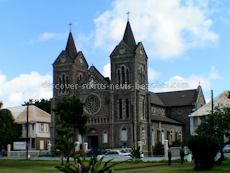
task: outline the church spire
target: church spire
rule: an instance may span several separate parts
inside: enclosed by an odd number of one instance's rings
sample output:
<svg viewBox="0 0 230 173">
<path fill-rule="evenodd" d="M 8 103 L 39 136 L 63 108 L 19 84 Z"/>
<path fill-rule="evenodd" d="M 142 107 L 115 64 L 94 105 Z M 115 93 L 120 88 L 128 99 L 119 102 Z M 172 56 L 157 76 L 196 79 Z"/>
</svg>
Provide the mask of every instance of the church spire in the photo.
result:
<svg viewBox="0 0 230 173">
<path fill-rule="evenodd" d="M 134 50 L 136 48 L 136 44 L 134 36 L 129 22 L 128 20 L 127 23 L 125 31 L 123 38 L 123 40 L 130 48 Z"/>
<path fill-rule="evenodd" d="M 71 30 L 71 25 L 72 25 L 70 22 L 70 31 L 68 41 L 66 47 L 66 52 L 68 53 L 71 58 L 75 58 L 76 54 L 77 56 L 77 51 L 74 41 Z"/>
</svg>

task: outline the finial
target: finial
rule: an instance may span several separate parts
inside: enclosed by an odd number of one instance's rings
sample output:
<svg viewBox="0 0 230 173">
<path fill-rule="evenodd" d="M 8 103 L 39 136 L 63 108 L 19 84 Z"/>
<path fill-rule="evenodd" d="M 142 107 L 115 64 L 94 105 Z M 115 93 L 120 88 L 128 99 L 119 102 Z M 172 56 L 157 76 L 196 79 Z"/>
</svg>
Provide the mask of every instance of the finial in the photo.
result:
<svg viewBox="0 0 230 173">
<path fill-rule="evenodd" d="M 200 85 L 200 80 L 199 82 L 199 87 Z"/>
<path fill-rule="evenodd" d="M 126 14 L 127 16 L 127 21 L 129 21 L 129 16 L 130 12 L 128 10 Z"/>
<path fill-rule="evenodd" d="M 72 24 L 71 21 L 69 25 L 70 25 L 70 31 L 71 33 L 71 28 Z"/>
</svg>

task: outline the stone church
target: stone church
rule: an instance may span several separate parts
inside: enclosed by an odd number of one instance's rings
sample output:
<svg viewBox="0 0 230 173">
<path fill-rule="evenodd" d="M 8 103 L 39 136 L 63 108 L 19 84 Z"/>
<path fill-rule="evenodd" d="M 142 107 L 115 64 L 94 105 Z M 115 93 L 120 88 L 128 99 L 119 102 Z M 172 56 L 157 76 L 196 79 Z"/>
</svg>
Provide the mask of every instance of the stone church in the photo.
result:
<svg viewBox="0 0 230 173">
<path fill-rule="evenodd" d="M 82 51 L 78 51 L 75 45 L 71 30 L 69 36 L 65 50 L 62 51 L 53 64 L 53 82 L 54 86 L 52 104 L 53 108 L 64 96 L 69 97 L 78 98 L 85 103 L 84 112 L 89 118 L 86 124 L 88 131 L 84 138 L 84 142 L 88 142 L 89 149 L 97 147 L 103 148 L 108 147 L 137 147 L 138 141 L 142 141 L 142 149 L 145 155 L 152 155 L 153 149 L 157 141 L 163 141 L 167 138 L 170 145 L 176 138 L 186 143 L 189 136 L 189 114 L 205 104 L 203 93 L 200 85 L 196 89 L 159 93 L 155 93 L 148 91 L 148 58 L 142 42 L 136 43 L 129 21 L 128 20 L 123 37 L 119 44 L 115 47 L 110 56 L 111 68 L 111 79 L 102 75 L 93 65 L 89 67 L 87 60 Z M 56 115 L 52 112 L 51 139 L 53 145 L 55 138 L 55 123 Z M 78 141 L 82 143 L 81 135 L 78 135 Z"/>
</svg>

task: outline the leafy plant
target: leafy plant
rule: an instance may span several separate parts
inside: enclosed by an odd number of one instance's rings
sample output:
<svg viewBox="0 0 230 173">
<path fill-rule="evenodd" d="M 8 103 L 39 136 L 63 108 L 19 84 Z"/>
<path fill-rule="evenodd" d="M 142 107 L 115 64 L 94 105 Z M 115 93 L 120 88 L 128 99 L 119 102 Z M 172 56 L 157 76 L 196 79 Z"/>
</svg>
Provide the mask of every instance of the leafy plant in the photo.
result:
<svg viewBox="0 0 230 173">
<path fill-rule="evenodd" d="M 79 156 L 75 157 L 74 156 L 75 164 L 76 165 L 71 164 L 67 167 L 58 166 L 54 167 L 63 172 L 72 173 L 80 173 L 78 172 L 86 173 L 90 172 L 91 173 L 102 173 L 107 172 L 112 173 L 113 171 L 114 170 L 110 169 L 118 164 L 120 164 L 120 162 L 111 163 L 111 162 L 113 159 L 108 160 L 110 161 L 105 162 L 102 168 L 99 168 L 102 166 L 104 157 L 103 157 L 99 160 L 98 161 L 97 156 L 92 156 L 90 160 L 89 161 L 89 165 L 84 165 L 82 161 Z"/>
<path fill-rule="evenodd" d="M 69 158 L 74 155 L 74 151 L 76 144 L 73 143 L 67 140 L 69 139 L 61 136 L 58 136 L 56 139 L 56 144 L 55 142 L 54 148 L 55 150 L 59 150 L 60 154 L 59 152 L 59 155 L 65 157 L 67 161 L 66 163 L 66 167 L 68 167 L 69 163 Z"/>
<path fill-rule="evenodd" d="M 138 149 L 132 148 L 130 157 L 133 158 L 130 160 L 135 161 L 140 160 L 141 157 L 140 154 L 141 156 L 140 147 L 136 148 Z"/>
<path fill-rule="evenodd" d="M 159 141 L 158 141 L 155 146 L 154 150 L 153 151 L 154 155 L 164 155 L 164 145 Z"/>
<path fill-rule="evenodd" d="M 172 147 L 177 147 L 181 146 L 182 142 L 178 139 L 174 139 L 176 140 L 172 141 Z"/>
<path fill-rule="evenodd" d="M 214 159 L 218 151 L 222 147 L 223 143 L 222 139 L 218 138 L 218 137 L 210 135 L 199 135 L 197 136 L 191 136 L 188 141 L 188 146 L 192 153 L 195 160 L 195 169 L 201 169 L 208 170 L 212 168 L 213 167 Z"/>
</svg>

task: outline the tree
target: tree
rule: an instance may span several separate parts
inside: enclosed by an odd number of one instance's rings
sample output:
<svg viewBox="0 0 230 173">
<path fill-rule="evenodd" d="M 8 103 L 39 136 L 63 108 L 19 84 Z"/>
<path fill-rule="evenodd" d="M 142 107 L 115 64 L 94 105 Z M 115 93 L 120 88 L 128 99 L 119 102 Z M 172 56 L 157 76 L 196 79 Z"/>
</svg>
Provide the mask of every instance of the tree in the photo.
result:
<svg viewBox="0 0 230 173">
<path fill-rule="evenodd" d="M 178 139 L 174 139 L 176 140 L 172 141 L 172 147 L 177 147 L 181 146 L 182 142 Z"/>
<path fill-rule="evenodd" d="M 58 136 L 56 139 L 57 142 L 55 143 L 54 148 L 56 150 L 58 149 L 60 153 L 59 154 L 64 157 L 65 157 L 67 161 L 66 163 L 66 167 L 70 166 L 69 165 L 69 158 L 74 155 L 74 149 L 76 145 L 77 144 L 73 144 L 75 143 L 69 141 L 68 138 L 62 136 Z"/>
<path fill-rule="evenodd" d="M 153 151 L 154 155 L 164 155 L 164 145 L 160 142 L 162 141 L 158 141 L 155 146 L 154 150 Z"/>
<path fill-rule="evenodd" d="M 195 160 L 195 169 L 201 169 L 208 170 L 212 168 L 213 167 L 214 159 L 219 149 L 222 147 L 223 143 L 222 139 L 208 134 L 201 134 L 203 135 L 191 136 L 190 137 L 188 141 L 188 146 L 192 153 Z"/>
<path fill-rule="evenodd" d="M 11 144 L 15 141 L 19 139 L 22 134 L 22 126 L 16 123 L 14 123 L 14 119 L 10 111 L 6 109 L 1 109 L 0 112 L 0 151 L 2 146 L 6 147 L 8 145 L 6 144 Z"/>
<path fill-rule="evenodd" d="M 55 109 L 54 110 L 55 114 L 59 116 L 59 119 L 56 120 L 57 130 L 58 135 L 61 135 L 66 137 L 69 138 L 73 136 L 73 139 L 75 143 L 75 133 L 77 129 L 82 136 L 86 134 L 86 129 L 87 131 L 86 125 L 88 118 L 86 115 L 83 115 L 83 108 L 85 104 L 83 103 L 78 99 L 76 99 L 64 97 L 63 100 L 58 102 Z"/>
<path fill-rule="evenodd" d="M 48 100 L 44 99 L 38 100 L 33 101 L 33 99 L 29 99 L 29 101 L 27 102 L 23 102 L 25 103 L 21 105 L 23 106 L 28 105 L 34 105 L 43 110 L 47 112 L 47 113 L 51 113 L 51 99 L 46 99 Z"/>
<path fill-rule="evenodd" d="M 230 126 L 230 107 L 222 106 L 218 106 L 214 108 L 214 113 L 212 114 L 205 115 L 200 117 L 201 122 L 196 130 L 196 132 L 198 135 L 207 134 L 213 135 L 219 137 L 221 137 L 223 141 L 224 142 L 224 136 L 229 136 Z M 227 144 L 230 144 L 230 140 L 226 141 L 225 142 L 222 146 L 220 152 L 221 150 L 221 156 L 219 160 L 218 159 L 218 163 L 221 163 L 224 158 L 223 149 Z"/>
</svg>

